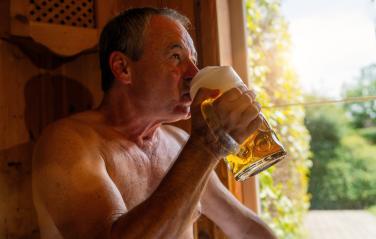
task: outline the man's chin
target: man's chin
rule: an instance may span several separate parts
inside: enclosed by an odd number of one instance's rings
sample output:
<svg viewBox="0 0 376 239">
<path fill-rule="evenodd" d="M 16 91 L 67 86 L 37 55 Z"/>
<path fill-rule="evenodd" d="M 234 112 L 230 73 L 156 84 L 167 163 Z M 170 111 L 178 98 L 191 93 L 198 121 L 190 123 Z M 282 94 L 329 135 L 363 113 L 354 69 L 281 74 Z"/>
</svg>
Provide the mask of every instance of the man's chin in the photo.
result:
<svg viewBox="0 0 376 239">
<path fill-rule="evenodd" d="M 177 119 L 174 121 L 182 120 L 186 120 L 190 118 L 191 116 L 190 107 L 188 106 L 184 106 L 181 105 L 177 106 L 174 110 L 174 114 L 175 114 Z"/>
<path fill-rule="evenodd" d="M 185 117 L 181 120 L 187 120 L 191 118 L 191 114 L 189 111 L 189 113 L 185 115 Z"/>
</svg>

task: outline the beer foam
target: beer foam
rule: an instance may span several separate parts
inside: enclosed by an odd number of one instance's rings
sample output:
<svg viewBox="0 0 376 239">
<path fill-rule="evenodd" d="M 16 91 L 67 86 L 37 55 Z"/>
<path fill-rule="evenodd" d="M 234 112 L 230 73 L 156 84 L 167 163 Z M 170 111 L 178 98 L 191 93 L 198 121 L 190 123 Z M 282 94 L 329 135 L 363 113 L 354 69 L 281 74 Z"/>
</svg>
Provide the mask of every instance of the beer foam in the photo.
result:
<svg viewBox="0 0 376 239">
<path fill-rule="evenodd" d="M 194 98 L 200 88 L 203 87 L 211 89 L 219 89 L 223 93 L 233 88 L 241 86 L 245 86 L 242 80 L 236 72 L 231 66 L 209 66 L 200 70 L 192 80 L 191 84 L 190 93 L 192 100 Z"/>
</svg>

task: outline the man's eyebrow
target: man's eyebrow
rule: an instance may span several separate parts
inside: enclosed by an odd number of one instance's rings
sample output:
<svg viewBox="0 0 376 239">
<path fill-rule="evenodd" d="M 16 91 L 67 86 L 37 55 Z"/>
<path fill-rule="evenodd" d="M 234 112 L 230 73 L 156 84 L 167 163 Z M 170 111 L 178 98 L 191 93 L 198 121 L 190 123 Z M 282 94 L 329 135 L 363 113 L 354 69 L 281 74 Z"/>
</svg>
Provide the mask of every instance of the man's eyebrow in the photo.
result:
<svg viewBox="0 0 376 239">
<path fill-rule="evenodd" d="M 177 48 L 183 50 L 184 49 L 182 45 L 177 43 L 173 43 L 175 44 L 171 44 L 169 47 L 169 51 L 170 50 Z"/>
</svg>

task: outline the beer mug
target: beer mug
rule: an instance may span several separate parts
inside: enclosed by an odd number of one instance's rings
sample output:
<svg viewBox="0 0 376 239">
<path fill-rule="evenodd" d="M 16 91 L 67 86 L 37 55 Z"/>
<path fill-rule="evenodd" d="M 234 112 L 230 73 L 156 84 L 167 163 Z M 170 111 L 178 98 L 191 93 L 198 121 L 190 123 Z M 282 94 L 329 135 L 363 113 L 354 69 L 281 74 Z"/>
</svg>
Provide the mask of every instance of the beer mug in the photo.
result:
<svg viewBox="0 0 376 239">
<path fill-rule="evenodd" d="M 234 175 L 236 181 L 242 181 L 268 168 L 283 159 L 287 153 L 277 136 L 261 112 L 262 123 L 260 127 L 254 132 L 240 145 L 227 133 L 223 130 L 216 130 L 216 136 L 227 155 L 224 159 L 229 169 Z M 218 89 L 223 93 L 231 89 L 236 87 L 242 90 L 243 92 L 248 90 L 244 83 L 231 66 L 212 66 L 206 67 L 198 72 L 196 76 L 192 79 L 190 92 L 193 99 L 200 87 L 212 89 Z M 212 107 L 212 102 L 216 99 L 208 99 L 201 103 L 201 109 L 203 117 L 210 128 L 215 129 L 222 128 L 217 116 Z"/>
</svg>

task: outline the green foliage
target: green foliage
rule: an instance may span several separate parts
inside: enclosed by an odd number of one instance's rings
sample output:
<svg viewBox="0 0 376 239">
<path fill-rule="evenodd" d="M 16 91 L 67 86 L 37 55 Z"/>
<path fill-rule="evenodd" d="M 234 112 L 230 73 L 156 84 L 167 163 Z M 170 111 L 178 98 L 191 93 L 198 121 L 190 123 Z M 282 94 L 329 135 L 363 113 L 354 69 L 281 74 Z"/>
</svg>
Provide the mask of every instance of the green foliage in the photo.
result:
<svg viewBox="0 0 376 239">
<path fill-rule="evenodd" d="M 348 129 L 346 126 L 348 122 L 345 115 L 344 111 L 340 108 L 335 106 L 323 106 L 319 108 L 309 108 L 306 112 L 305 124 L 309 131 L 312 139 L 310 143 L 311 149 L 319 159 L 322 155 L 319 154 L 326 154 L 325 158 L 333 158 L 335 153 L 334 150 L 340 142 L 342 137 Z"/>
<path fill-rule="evenodd" d="M 264 220 L 266 220 L 273 230 L 278 236 L 278 238 L 288 239 L 303 238 L 305 234 L 301 227 L 302 219 L 308 208 L 308 204 L 309 198 L 306 194 L 302 195 L 300 193 L 294 196 L 288 196 L 286 189 L 282 183 L 274 180 L 272 175 L 275 171 L 277 167 L 273 167 L 268 170 L 260 174 L 261 190 L 260 195 L 262 204 L 263 212 L 262 216 Z M 287 182 L 291 191 L 297 190 L 292 187 L 292 182 Z M 305 178 L 301 180 L 306 180 Z"/>
<path fill-rule="evenodd" d="M 376 205 L 375 205 L 373 206 L 372 206 L 369 208 L 368 209 L 369 212 L 376 216 Z"/>
<path fill-rule="evenodd" d="M 347 175 L 348 179 L 346 190 L 346 195 L 348 196 L 344 203 L 347 208 L 364 208 L 373 205 L 376 201 L 376 160 L 375 162 L 376 154 L 376 146 L 370 144 L 363 138 L 355 133 L 344 136 L 341 142 L 345 151 L 341 155 L 343 161 L 349 165 L 349 170 Z"/>
<path fill-rule="evenodd" d="M 376 174 L 374 173 L 376 169 L 376 164 L 374 160 L 376 153 L 376 146 L 372 145 L 362 137 L 355 131 L 350 128 L 350 124 L 343 109 L 337 106 L 328 106 L 326 107 L 312 108 L 307 111 L 306 119 L 305 123 L 312 137 L 311 148 L 314 154 L 312 158 L 313 164 L 309 185 L 309 192 L 312 194 L 311 207 L 315 209 L 351 209 L 364 208 L 376 203 Z"/>
<path fill-rule="evenodd" d="M 344 95 L 347 97 L 372 96 L 376 95 L 376 64 L 372 64 L 367 66 L 362 69 L 359 77 L 354 80 L 353 84 L 345 85 L 344 90 Z M 372 101 L 348 104 L 345 104 L 345 109 L 350 113 L 352 120 L 353 125 L 358 128 L 376 126 L 376 101 Z"/>
<path fill-rule="evenodd" d="M 307 193 L 307 175 L 310 164 L 309 158 L 309 135 L 304 125 L 304 108 L 300 107 L 288 108 L 270 108 L 264 107 L 263 111 L 271 125 L 276 131 L 288 152 L 288 157 L 275 166 L 260 174 L 260 191 L 262 206 L 262 216 L 274 230 L 279 238 L 286 239 L 302 238 L 303 234 L 301 226 L 303 216 L 308 208 L 309 200 Z M 280 12 L 280 0 L 246 0 L 249 55 L 249 69 L 251 80 L 250 87 L 256 91 L 260 103 L 265 106 L 269 105 L 300 101 L 302 100 L 302 92 L 298 86 L 296 74 L 288 62 L 290 42 L 287 23 Z"/>
<path fill-rule="evenodd" d="M 366 139 L 372 144 L 376 144 L 376 127 L 366 127 L 368 128 L 363 128 L 357 129 L 357 133 Z"/>
</svg>

